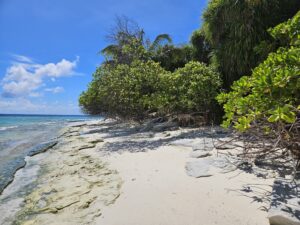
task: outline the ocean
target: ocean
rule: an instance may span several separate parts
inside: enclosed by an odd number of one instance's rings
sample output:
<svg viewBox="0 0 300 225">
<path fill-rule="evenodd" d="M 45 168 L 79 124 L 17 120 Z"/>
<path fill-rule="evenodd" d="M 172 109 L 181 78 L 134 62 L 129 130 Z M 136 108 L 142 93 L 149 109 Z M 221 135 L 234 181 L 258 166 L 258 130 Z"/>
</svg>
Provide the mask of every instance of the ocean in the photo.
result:
<svg viewBox="0 0 300 225">
<path fill-rule="evenodd" d="M 89 116 L 81 115 L 16 115 L 0 114 L 0 195 L 3 190 L 13 179 L 14 175 L 17 170 L 25 165 L 25 157 L 33 151 L 41 146 L 41 143 L 51 143 L 58 135 L 59 130 L 70 122 L 100 119 L 102 118 L 100 117 Z"/>
</svg>

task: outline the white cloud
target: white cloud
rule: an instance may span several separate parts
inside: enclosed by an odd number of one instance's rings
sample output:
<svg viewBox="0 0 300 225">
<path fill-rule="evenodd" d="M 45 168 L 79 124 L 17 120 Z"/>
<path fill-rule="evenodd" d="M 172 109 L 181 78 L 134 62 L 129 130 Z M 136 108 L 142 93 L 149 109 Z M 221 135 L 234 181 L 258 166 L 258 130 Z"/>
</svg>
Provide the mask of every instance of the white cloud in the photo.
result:
<svg viewBox="0 0 300 225">
<path fill-rule="evenodd" d="M 59 77 L 70 76 L 77 74 L 74 70 L 76 67 L 79 60 L 79 56 L 73 61 L 69 61 L 63 58 L 60 62 L 56 63 L 38 64 L 33 62 L 29 57 L 16 55 L 13 57 L 17 60 L 12 63 L 12 64 L 7 70 L 5 75 L 1 83 L 3 91 L 2 96 L 7 97 L 24 97 L 33 96 L 33 97 L 38 95 L 37 90 L 44 85 L 44 80 L 47 78 L 54 80 Z M 62 89 L 57 89 L 58 92 L 52 92 L 57 93 Z"/>
<path fill-rule="evenodd" d="M 45 91 L 47 92 L 51 92 L 55 94 L 59 93 L 64 92 L 64 88 L 62 87 L 61 87 L 57 86 L 59 87 L 50 88 L 46 88 Z"/>
<path fill-rule="evenodd" d="M 43 93 L 37 92 L 31 92 L 29 95 L 29 97 L 34 97 L 35 98 L 44 96 L 43 95 Z"/>
<path fill-rule="evenodd" d="M 47 76 L 53 78 L 58 78 L 58 77 L 74 75 L 75 73 L 73 69 L 75 68 L 79 59 L 78 56 L 73 62 L 63 59 L 59 62 L 57 64 L 51 63 L 50 63 L 43 65 L 36 65 L 36 69 L 35 72 L 37 76 Z"/>
<path fill-rule="evenodd" d="M 58 101 L 53 103 L 45 102 L 33 102 L 28 99 L 24 98 L 5 99 L 1 98 L 0 99 L 0 113 L 10 113 L 8 114 L 15 113 L 42 114 L 65 114 L 70 115 L 81 114 L 80 109 L 76 103 L 69 102 L 69 103 L 58 102 Z"/>
<path fill-rule="evenodd" d="M 33 63 L 33 59 L 29 57 L 22 55 L 12 54 L 12 56 L 16 61 L 21 62 L 29 63 Z"/>
</svg>

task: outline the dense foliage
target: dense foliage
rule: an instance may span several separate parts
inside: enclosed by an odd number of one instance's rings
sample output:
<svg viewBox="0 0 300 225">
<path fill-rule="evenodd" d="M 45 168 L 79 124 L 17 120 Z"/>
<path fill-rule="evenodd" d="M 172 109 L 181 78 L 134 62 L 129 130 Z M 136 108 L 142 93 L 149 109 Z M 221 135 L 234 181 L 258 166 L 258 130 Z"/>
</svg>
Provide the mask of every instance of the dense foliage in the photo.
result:
<svg viewBox="0 0 300 225">
<path fill-rule="evenodd" d="M 209 67 L 202 63 L 196 62 L 190 62 L 183 68 L 179 69 L 172 73 L 165 70 L 157 63 L 150 60 L 146 62 L 137 60 L 128 65 L 124 64 L 120 64 L 116 66 L 107 65 L 99 67 L 94 76 L 93 82 L 92 80 L 87 91 L 82 93 L 79 102 L 84 111 L 91 114 L 102 114 L 110 116 L 115 116 L 126 119 L 144 120 L 149 114 L 155 112 L 161 115 L 196 112 L 206 112 L 211 109 L 216 104 L 215 98 L 219 91 L 221 83 L 218 73 Z"/>
<path fill-rule="evenodd" d="M 223 93 L 218 96 L 219 103 L 224 103 L 225 117 L 226 119 L 223 125 L 227 127 L 232 124 L 237 130 L 244 131 L 259 124 L 267 132 L 281 128 L 285 128 L 286 124 L 291 124 L 296 122 L 299 111 L 300 99 L 300 13 L 299 11 L 293 19 L 279 25 L 270 31 L 271 35 L 282 45 L 276 52 L 269 54 L 268 58 L 255 69 L 250 77 L 246 76 L 235 82 L 232 87 L 232 91 L 228 93 Z M 290 138 L 288 134 L 286 138 Z"/>
<path fill-rule="evenodd" d="M 115 27 L 109 35 L 110 44 L 100 52 L 107 58 L 93 75 L 93 79 L 86 91 L 81 94 L 79 101 L 83 111 L 90 114 L 100 114 L 127 119 L 132 119 L 140 121 L 153 115 L 160 116 L 187 114 L 192 115 L 197 113 L 209 114 L 210 119 L 220 117 L 222 113 L 215 100 L 220 91 L 222 86 L 229 90 L 231 85 L 231 92 L 220 94 L 217 99 L 224 107 L 225 117 L 224 126 L 233 126 L 241 132 L 259 125 L 263 132 L 278 131 L 279 126 L 283 127 L 296 121 L 299 113 L 300 96 L 299 83 L 299 12 L 293 19 L 279 25 L 272 29 L 268 29 L 292 17 L 300 8 L 300 0 L 211 0 L 205 13 L 203 27 L 192 34 L 190 44 L 175 46 L 168 34 L 160 34 L 152 41 L 146 38 L 144 31 L 134 22 L 126 18 L 118 18 Z"/>
<path fill-rule="evenodd" d="M 125 64 L 119 64 L 115 66 L 108 65 L 102 66 L 98 69 L 94 75 L 94 78 L 89 87 L 89 89 L 80 96 L 80 104 L 85 111 L 91 114 L 102 114 L 110 116 L 116 116 L 127 119 L 127 118 L 131 118 L 139 120 L 143 118 L 147 112 L 152 107 L 151 100 L 152 95 L 159 91 L 160 85 L 159 81 L 161 74 L 166 73 L 159 65 L 159 64 L 152 61 L 145 62 L 136 60 L 129 65 Z M 89 106 L 96 104 L 98 106 L 91 111 Z M 97 95 L 92 95 L 90 93 L 97 93 Z M 93 100 L 89 101 L 91 95 Z"/>
<path fill-rule="evenodd" d="M 250 75 L 253 68 L 263 61 L 269 52 L 268 49 L 272 50 L 271 37 L 267 31 L 268 28 L 273 27 L 282 22 L 292 17 L 300 8 L 300 0 L 215 0 L 211 0 L 203 16 L 204 20 L 203 28 L 206 38 L 209 42 L 213 50 L 212 58 L 212 62 L 218 66 L 223 77 L 225 88 L 229 88 L 234 81 L 245 75 Z"/>
<path fill-rule="evenodd" d="M 190 40 L 192 47 L 192 54 L 193 60 L 199 61 L 200 62 L 209 63 L 209 56 L 211 51 L 211 47 L 208 42 L 203 31 L 204 30 L 197 30 L 195 31 L 194 31 L 191 37 L 191 40 Z"/>
<path fill-rule="evenodd" d="M 195 113 L 200 112 L 202 113 L 207 112 L 214 113 L 212 109 L 215 107 L 215 97 L 219 93 L 221 85 L 221 80 L 219 74 L 215 70 L 208 66 L 203 63 L 195 62 L 191 61 L 185 65 L 185 67 L 178 69 L 174 73 L 170 73 L 164 77 L 164 95 L 166 102 L 162 106 L 163 110 L 167 110 L 166 113 Z"/>
<path fill-rule="evenodd" d="M 193 49 L 188 45 L 179 46 L 169 45 L 159 47 L 152 56 L 152 59 L 156 62 L 160 63 L 161 66 L 168 71 L 172 72 L 179 68 L 184 67 L 186 63 L 187 63 L 193 59 Z"/>
</svg>

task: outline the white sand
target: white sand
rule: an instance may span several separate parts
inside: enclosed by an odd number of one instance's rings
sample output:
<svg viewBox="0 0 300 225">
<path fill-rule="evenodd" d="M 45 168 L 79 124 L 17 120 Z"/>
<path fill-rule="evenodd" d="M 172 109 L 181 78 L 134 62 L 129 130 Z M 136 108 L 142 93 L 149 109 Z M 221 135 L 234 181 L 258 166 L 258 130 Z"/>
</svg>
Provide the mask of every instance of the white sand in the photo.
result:
<svg viewBox="0 0 300 225">
<path fill-rule="evenodd" d="M 106 225 L 256 225 L 268 225 L 267 212 L 262 210 L 268 206 L 267 196 L 263 196 L 271 190 L 272 179 L 265 180 L 238 170 L 229 173 L 223 174 L 216 170 L 211 177 L 197 178 L 188 176 L 185 171 L 186 162 L 196 160 L 189 157 L 192 147 L 176 146 L 167 146 L 171 141 L 180 137 L 186 132 L 191 133 L 192 129 L 184 129 L 176 131 L 159 133 L 149 133 L 127 132 L 128 125 L 115 125 L 107 123 L 91 122 L 82 126 L 66 128 L 58 146 L 46 153 L 34 157 L 43 171 L 37 181 L 38 185 L 24 200 L 24 205 L 20 204 L 21 208 L 16 217 L 9 220 L 17 219 L 19 224 L 34 225 L 81 225 L 85 224 Z M 137 152 L 148 147 L 152 145 L 152 150 L 145 152 Z M 124 153 L 114 153 L 107 155 L 107 151 L 119 151 Z M 250 188 L 251 192 L 241 191 L 245 186 Z M 14 185 L 15 181 L 7 190 L 8 196 Z M 202 143 L 201 136 L 197 140 L 189 139 L 185 143 L 191 140 Z M 6 212 L 0 208 L 0 215 Z M 195 130 L 197 136 L 201 130 Z M 92 130 L 92 133 L 84 133 Z M 128 150 L 135 152 L 130 154 Z"/>
<path fill-rule="evenodd" d="M 96 220 L 95 224 L 104 225 L 211 225 L 215 224 L 226 225 L 268 225 L 267 213 L 259 209 L 264 204 L 255 202 L 249 197 L 242 196 L 239 191 L 244 184 L 254 184 L 263 183 L 257 187 L 268 190 L 272 189 L 267 184 L 273 181 L 260 180 L 253 175 L 244 173 L 238 175 L 239 171 L 228 173 L 230 174 L 217 174 L 211 177 L 197 179 L 186 175 L 184 167 L 189 158 L 190 149 L 182 147 L 167 146 L 159 148 L 157 151 L 151 151 L 144 153 L 131 153 L 115 154 L 107 158 L 113 168 L 119 172 L 124 181 L 121 191 L 121 195 L 117 201 L 104 209 L 101 217 Z"/>
</svg>

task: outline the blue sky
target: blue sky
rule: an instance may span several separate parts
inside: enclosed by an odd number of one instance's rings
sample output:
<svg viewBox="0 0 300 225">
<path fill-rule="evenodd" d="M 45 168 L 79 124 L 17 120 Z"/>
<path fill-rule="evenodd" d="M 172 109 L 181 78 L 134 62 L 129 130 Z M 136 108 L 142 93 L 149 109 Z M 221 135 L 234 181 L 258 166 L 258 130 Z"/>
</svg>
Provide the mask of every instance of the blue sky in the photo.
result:
<svg viewBox="0 0 300 225">
<path fill-rule="evenodd" d="M 117 15 L 124 15 L 136 21 L 145 31 L 147 36 L 152 39 L 158 34 L 167 33 L 171 35 L 175 43 L 179 44 L 188 42 L 192 31 L 200 27 L 202 13 L 207 4 L 207 0 L 122 0 L 0 0 L 0 113 L 71 114 L 80 114 L 77 100 L 80 93 L 86 89 L 88 83 L 92 78 L 92 74 L 104 58 L 96 53 L 108 44 L 104 37 L 112 26 Z"/>
</svg>

